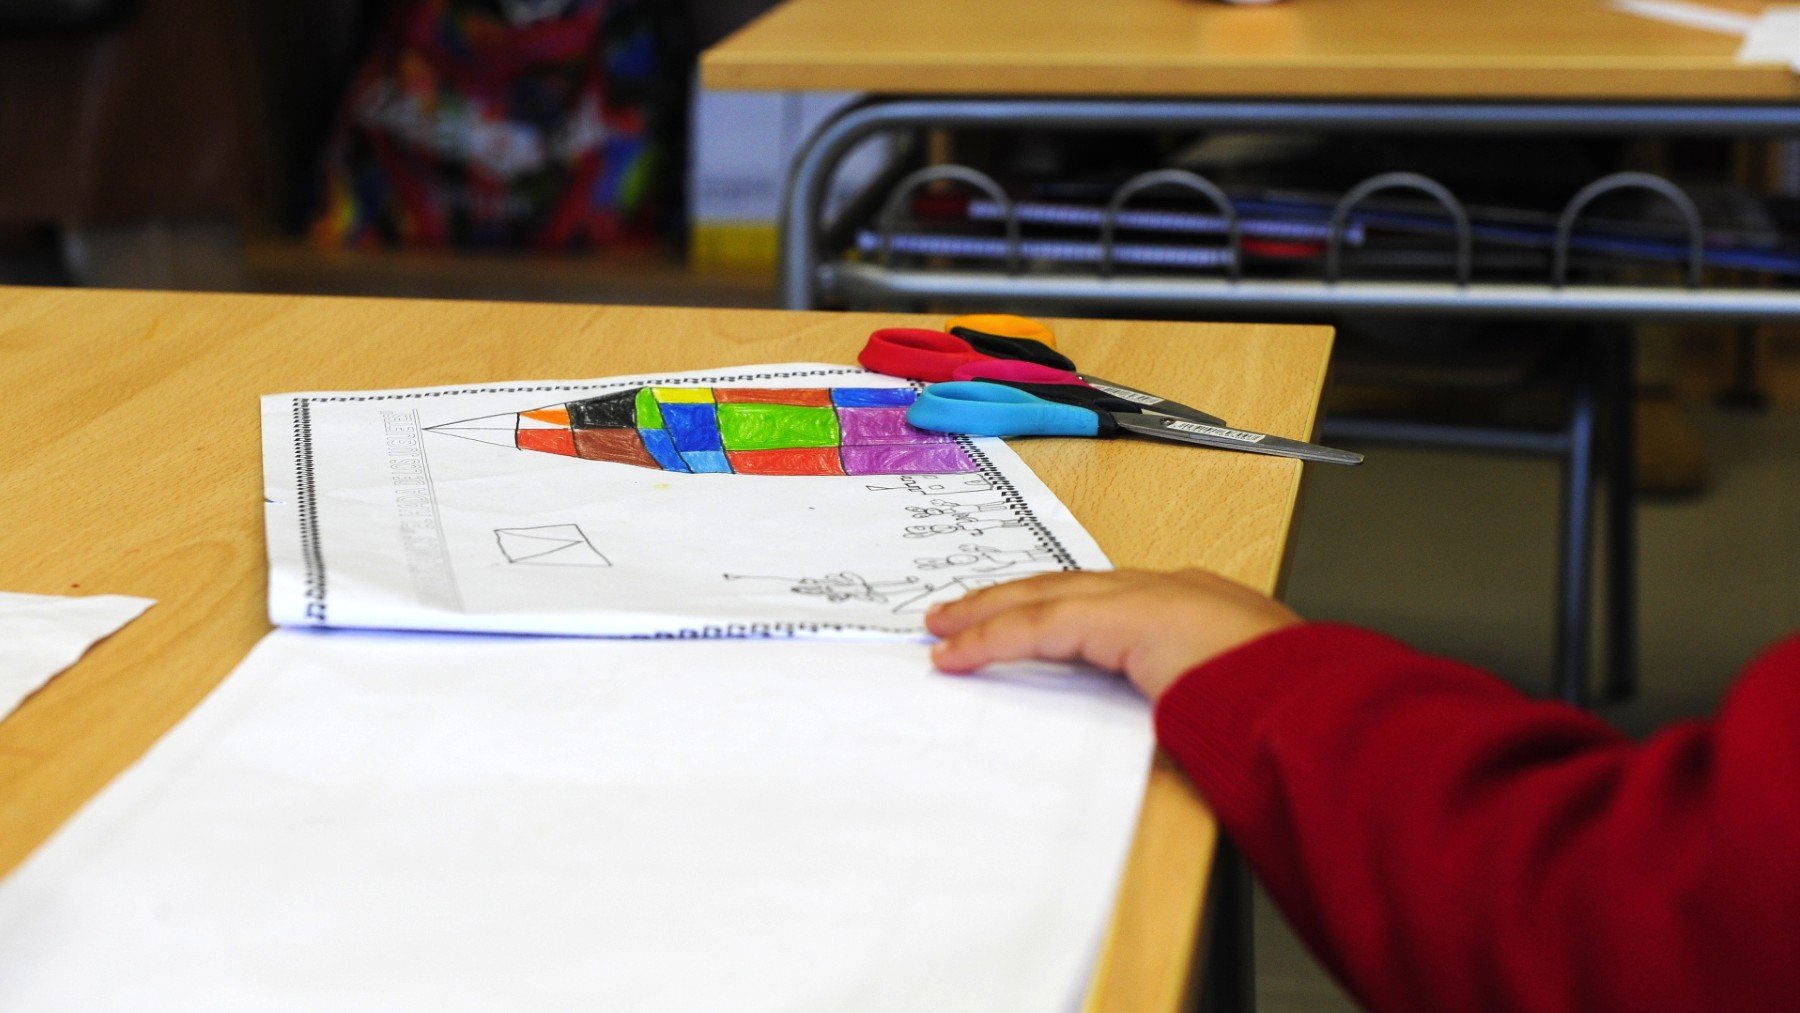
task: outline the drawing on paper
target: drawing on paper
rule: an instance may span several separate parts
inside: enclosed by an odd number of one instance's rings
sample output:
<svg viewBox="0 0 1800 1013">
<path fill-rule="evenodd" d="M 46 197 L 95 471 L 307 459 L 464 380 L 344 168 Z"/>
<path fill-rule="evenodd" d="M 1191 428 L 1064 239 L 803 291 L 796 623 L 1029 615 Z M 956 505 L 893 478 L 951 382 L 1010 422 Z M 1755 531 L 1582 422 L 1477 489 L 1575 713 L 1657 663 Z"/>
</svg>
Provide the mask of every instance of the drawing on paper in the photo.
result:
<svg viewBox="0 0 1800 1013">
<path fill-rule="evenodd" d="M 858 601 L 880 604 L 886 603 L 891 595 L 910 591 L 915 592 L 924 584 L 920 577 L 910 576 L 894 580 L 871 581 L 854 572 L 842 571 L 825 575 L 819 578 L 728 574 L 723 575 L 726 580 L 768 580 L 787 584 L 791 593 L 812 597 L 821 597 L 832 603 Z"/>
<path fill-rule="evenodd" d="M 515 449 L 678 472 L 800 476 L 941 474 L 975 472 L 979 468 L 952 436 L 917 429 L 906 423 L 906 413 L 916 394 L 911 388 L 727 388 L 646 386 L 571 402 L 431 426 L 428 431 Z"/>
<path fill-rule="evenodd" d="M 980 538 L 997 529 L 1025 527 L 1025 523 L 1017 515 L 1013 505 L 1004 500 L 981 504 L 963 503 L 942 499 L 932 499 L 929 506 L 906 506 L 906 511 L 913 520 L 923 522 L 906 526 L 903 537 L 914 539 L 956 534 Z"/>
<path fill-rule="evenodd" d="M 958 546 L 958 551 L 939 557 L 926 557 L 915 559 L 914 564 L 918 569 L 930 571 L 967 568 L 977 573 L 995 572 L 1023 564 L 1055 562 L 1055 553 L 1039 548 L 1016 550 L 1004 550 L 988 546 L 966 544 Z"/>
<path fill-rule="evenodd" d="M 494 534 L 500 551 L 507 564 L 547 566 L 612 567 L 610 560 L 596 549 L 581 528 L 575 523 L 523 527 L 495 528 Z"/>
<path fill-rule="evenodd" d="M 1032 575 L 1039 571 L 1002 574 L 961 576 L 929 584 L 916 594 L 897 602 L 892 610 L 894 614 L 915 614 L 925 612 L 934 604 L 956 600 L 973 591 Z"/>
<path fill-rule="evenodd" d="M 820 578 L 724 574 L 725 580 L 766 580 L 786 584 L 788 592 L 809 597 L 818 597 L 832 603 L 857 602 L 891 605 L 893 614 L 921 613 L 937 602 L 954 600 L 974 590 L 1045 571 L 1034 570 L 1001 576 L 980 574 L 941 578 L 928 581 L 916 576 L 891 579 L 872 580 L 850 571 L 827 574 Z"/>
<path fill-rule="evenodd" d="M 1013 505 L 1004 500 L 978 504 L 961 503 L 943 499 L 932 499 L 927 506 L 906 506 L 906 511 L 916 520 L 924 520 L 936 518 L 954 518 L 960 521 L 967 521 L 979 513 L 1011 510 Z"/>
<path fill-rule="evenodd" d="M 866 490 L 873 492 L 905 490 L 922 495 L 944 496 L 975 492 L 985 493 L 994 491 L 993 483 L 986 475 L 955 476 L 954 481 L 950 476 L 938 475 L 907 475 L 898 478 L 899 485 L 865 485 Z"/>
</svg>

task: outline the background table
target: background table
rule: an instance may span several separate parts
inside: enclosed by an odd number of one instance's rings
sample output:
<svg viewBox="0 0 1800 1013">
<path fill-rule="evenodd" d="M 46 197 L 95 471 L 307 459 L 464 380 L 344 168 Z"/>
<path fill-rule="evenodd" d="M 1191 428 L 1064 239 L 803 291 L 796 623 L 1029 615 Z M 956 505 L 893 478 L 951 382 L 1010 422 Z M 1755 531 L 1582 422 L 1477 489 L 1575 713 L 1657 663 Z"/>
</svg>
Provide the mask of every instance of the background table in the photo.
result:
<svg viewBox="0 0 1800 1013">
<path fill-rule="evenodd" d="M 287 391 L 400 387 L 491 380 L 593 376 L 800 360 L 849 361 L 873 327 L 938 320 L 881 315 L 0 289 L 0 560 L 0 590 L 54 594 L 128 593 L 160 602 L 0 723 L 0 873 L 7 872 L 198 702 L 266 632 L 258 394 Z M 1041 440 L 1017 448 L 1120 566 L 1206 566 L 1268 592 L 1279 585 L 1302 470 L 1294 461 L 1133 441 Z M 1056 323 L 1064 347 L 1088 368 L 1204 406 L 1248 428 L 1304 439 L 1311 432 L 1331 341 L 1329 329 L 1256 325 L 1143 324 L 1086 320 Z M 1218 839 L 1215 826 L 1183 776 L 1159 755 L 1092 996 L 1098 1009 L 1173 1009 L 1186 991 Z"/>
<path fill-rule="evenodd" d="M 1800 79 L 1780 65 L 1740 65 L 1733 60 L 1739 41 L 1730 36 L 1664 24 L 1607 9 L 1604 0 L 1306 0 L 1242 8 L 1206 0 L 983 0 L 921 0 L 903 5 L 876 0 L 789 0 L 704 54 L 702 81 L 714 89 L 838 90 L 949 95 L 1284 96 L 1522 99 L 1781 100 L 1800 95 Z M 1742 0 L 1706 0 L 1711 5 L 1754 13 L 1766 5 Z"/>
<path fill-rule="evenodd" d="M 940 129 L 1225 130 L 1334 132 L 1800 136 L 1800 77 L 1781 65 L 1736 63 L 1737 37 L 1661 23 L 1610 9 L 1604 0 L 1311 0 L 1248 8 L 1203 0 L 996 0 L 978 5 L 942 0 L 893 5 L 876 0 L 788 0 L 702 55 L 701 81 L 712 89 L 838 90 L 870 93 L 870 99 L 822 124 L 791 168 L 781 222 L 782 298 L 791 309 L 819 304 L 817 232 L 824 195 L 842 157 L 872 134 Z M 1141 312 L 1199 305 L 1217 311 L 1300 315 L 1336 311 L 1611 318 L 1800 319 L 1800 299 L 1745 289 L 1592 291 L 1551 286 L 1449 285 L 1269 286 L 1254 279 L 1232 285 L 1088 284 L 1075 276 L 1037 285 L 1029 279 L 966 285 L 958 293 L 1072 308 L 1101 301 Z M 1752 13 L 1768 6 L 1748 0 L 1716 0 L 1717 5 Z"/>
</svg>

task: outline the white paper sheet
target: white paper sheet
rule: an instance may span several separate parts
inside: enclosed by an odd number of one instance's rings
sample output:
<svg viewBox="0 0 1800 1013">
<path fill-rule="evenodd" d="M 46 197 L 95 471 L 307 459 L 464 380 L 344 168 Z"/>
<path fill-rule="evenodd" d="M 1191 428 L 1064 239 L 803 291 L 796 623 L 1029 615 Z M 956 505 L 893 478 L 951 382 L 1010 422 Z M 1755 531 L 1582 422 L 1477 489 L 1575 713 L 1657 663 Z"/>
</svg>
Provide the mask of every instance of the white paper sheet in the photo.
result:
<svg viewBox="0 0 1800 1013">
<path fill-rule="evenodd" d="M 1152 742 L 1146 704 L 1118 680 L 1041 665 L 967 679 L 933 673 L 919 644 L 734 641 L 657 642 L 279 630 L 191 715 L 0 887 L 0 1009 L 364 1009 L 837 1010 L 1052 1010 L 1076 1005 L 1103 932 L 1144 784 Z"/>
<path fill-rule="evenodd" d="M 1744 42 L 1735 56 L 1739 63 L 1782 63 L 1793 69 L 1800 69 L 1800 9 L 1771 9 L 1759 15 L 1744 37 Z"/>
<path fill-rule="evenodd" d="M 848 367 L 805 363 L 587 381 L 518 383 L 380 392 L 288 394 L 263 399 L 271 618 L 277 625 L 640 636 L 836 635 L 919 638 L 926 607 L 980 586 L 1032 573 L 1107 566 L 1103 554 L 1063 505 L 1001 441 L 981 439 L 965 444 L 980 471 L 936 476 L 805 477 L 674 473 L 498 446 L 430 428 L 643 386 L 896 387 L 904 382 Z"/>
<path fill-rule="evenodd" d="M 1756 20 L 1755 16 L 1734 10 L 1720 8 L 1684 0 L 1613 0 L 1609 5 L 1611 9 L 1668 24 L 1716 33 L 1742 36 L 1750 31 Z"/>
<path fill-rule="evenodd" d="M 78 597 L 0 592 L 0 719 L 11 713 L 27 697 L 78 660 L 93 644 L 117 631 L 155 603 L 149 599 L 118 595 L 95 595 Z"/>
<path fill-rule="evenodd" d="M 1746 64 L 1783 64 L 1800 73 L 1800 11 L 1789 7 L 1773 7 L 1755 15 L 1681 0 L 1613 0 L 1610 6 L 1615 10 L 1683 27 L 1741 37 L 1743 41 L 1734 58 L 1736 62 Z"/>
</svg>

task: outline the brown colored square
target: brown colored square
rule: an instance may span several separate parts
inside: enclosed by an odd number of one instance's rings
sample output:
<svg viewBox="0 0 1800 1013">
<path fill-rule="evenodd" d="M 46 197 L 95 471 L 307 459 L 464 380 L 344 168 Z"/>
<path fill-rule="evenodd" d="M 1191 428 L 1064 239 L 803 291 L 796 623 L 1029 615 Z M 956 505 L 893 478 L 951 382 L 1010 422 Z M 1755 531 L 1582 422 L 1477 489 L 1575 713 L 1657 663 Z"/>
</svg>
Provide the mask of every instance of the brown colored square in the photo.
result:
<svg viewBox="0 0 1800 1013">
<path fill-rule="evenodd" d="M 573 429 L 576 456 L 587 460 L 608 461 L 652 468 L 660 467 L 644 446 L 636 428 L 610 428 L 606 429 Z"/>
</svg>

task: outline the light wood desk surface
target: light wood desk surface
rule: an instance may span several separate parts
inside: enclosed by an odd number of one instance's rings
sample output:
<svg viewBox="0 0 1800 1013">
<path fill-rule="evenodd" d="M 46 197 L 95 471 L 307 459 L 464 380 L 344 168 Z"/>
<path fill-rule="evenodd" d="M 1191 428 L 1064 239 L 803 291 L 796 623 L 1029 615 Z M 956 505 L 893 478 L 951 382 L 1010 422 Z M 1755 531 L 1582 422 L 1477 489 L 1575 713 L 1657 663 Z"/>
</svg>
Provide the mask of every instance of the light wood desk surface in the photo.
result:
<svg viewBox="0 0 1800 1013">
<path fill-rule="evenodd" d="M 1607 9 L 1605 0 L 1300 0 L 1252 8 L 1199 0 L 789 0 L 702 55 L 702 82 L 714 89 L 839 90 L 921 95 L 1016 95 L 1671 100 L 1790 100 L 1800 93 L 1800 78 L 1781 65 L 1737 65 L 1738 38 L 1650 21 Z M 1766 5 L 1749 0 L 1706 0 L 1710 5 L 1754 13 Z"/>
<path fill-rule="evenodd" d="M 0 590 L 52 594 L 126 593 L 160 602 L 0 722 L 0 875 L 13 867 L 204 697 L 266 632 L 258 395 L 285 391 L 384 388 L 509 379 L 565 378 L 801 360 L 850 362 L 873 327 L 938 319 L 877 315 L 0 288 Z M 1267 591 L 1279 582 L 1301 471 L 1295 461 L 1130 441 L 1039 440 L 1017 448 L 1120 566 L 1206 566 Z M 1243 426 L 1299 438 L 1311 433 L 1331 340 L 1326 327 L 1070 321 L 1057 326 L 1061 345 L 1086 368 L 1202 405 Z M 1100 1009 L 1172 1009 L 1184 985 L 1216 839 L 1216 827 L 1182 775 L 1159 756 L 1094 994 Z"/>
</svg>

